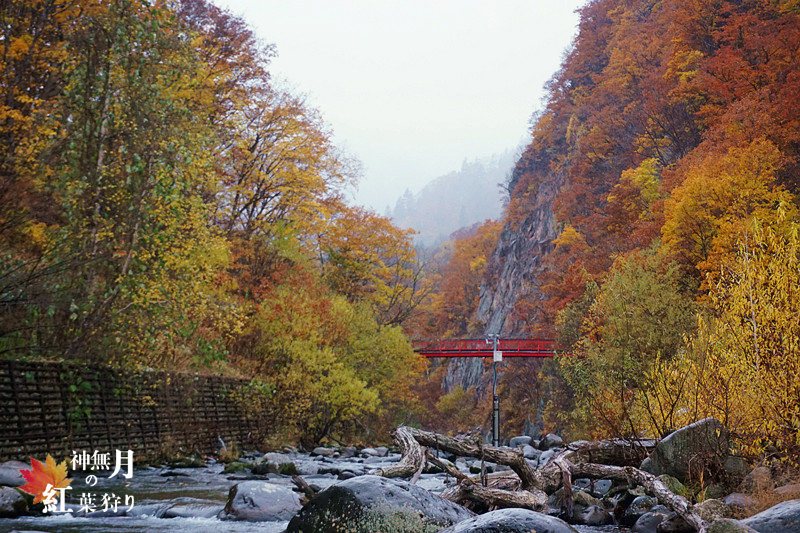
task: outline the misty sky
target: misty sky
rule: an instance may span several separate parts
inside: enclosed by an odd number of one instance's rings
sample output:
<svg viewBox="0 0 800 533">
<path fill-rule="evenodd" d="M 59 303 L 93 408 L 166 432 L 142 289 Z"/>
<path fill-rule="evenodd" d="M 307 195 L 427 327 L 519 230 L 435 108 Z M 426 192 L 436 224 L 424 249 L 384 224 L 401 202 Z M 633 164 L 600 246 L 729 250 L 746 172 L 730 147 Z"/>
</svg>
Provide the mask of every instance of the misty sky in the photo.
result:
<svg viewBox="0 0 800 533">
<path fill-rule="evenodd" d="M 559 67 L 563 54 L 575 35 L 578 17 L 574 11 L 586 0 L 396 0 L 212 0 L 248 21 L 262 40 L 276 44 L 279 56 L 272 62 L 272 75 L 284 80 L 299 93 L 307 94 L 309 103 L 320 110 L 333 129 L 335 143 L 362 162 L 363 173 L 355 200 L 382 212 L 408 188 L 415 192 L 432 179 L 461 167 L 463 160 L 483 157 L 519 146 L 527 136 L 530 115 L 542 106 L 543 85 Z"/>
</svg>

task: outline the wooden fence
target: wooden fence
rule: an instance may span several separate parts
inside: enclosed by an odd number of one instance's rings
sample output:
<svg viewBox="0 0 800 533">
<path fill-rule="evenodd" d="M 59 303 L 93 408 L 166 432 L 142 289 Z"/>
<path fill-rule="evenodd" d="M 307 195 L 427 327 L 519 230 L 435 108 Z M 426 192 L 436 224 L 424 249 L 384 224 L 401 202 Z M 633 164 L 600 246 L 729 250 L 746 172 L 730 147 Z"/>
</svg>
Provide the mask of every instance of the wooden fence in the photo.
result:
<svg viewBox="0 0 800 533">
<path fill-rule="evenodd" d="M 256 445 L 270 428 L 269 404 L 262 398 L 256 406 L 250 401 L 246 408 L 238 398 L 247 390 L 248 380 L 160 371 L 139 371 L 112 367 L 46 362 L 0 361 L 0 460 L 17 459 L 27 461 L 30 456 L 42 460 L 48 453 L 55 457 L 71 457 L 73 451 L 104 452 L 132 449 L 136 455 L 156 456 L 164 452 L 209 453 L 220 448 L 219 439 L 245 447 Z"/>
</svg>

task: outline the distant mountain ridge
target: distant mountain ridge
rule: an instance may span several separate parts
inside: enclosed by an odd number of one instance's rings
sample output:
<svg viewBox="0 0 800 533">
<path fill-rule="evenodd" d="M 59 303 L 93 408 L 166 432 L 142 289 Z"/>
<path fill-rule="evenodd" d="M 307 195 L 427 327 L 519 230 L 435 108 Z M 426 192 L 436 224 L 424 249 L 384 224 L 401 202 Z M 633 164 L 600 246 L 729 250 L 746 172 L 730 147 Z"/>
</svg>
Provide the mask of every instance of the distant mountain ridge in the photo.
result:
<svg viewBox="0 0 800 533">
<path fill-rule="evenodd" d="M 394 208 L 388 207 L 386 213 L 399 227 L 412 228 L 420 232 L 416 237 L 417 242 L 425 246 L 433 246 L 449 238 L 450 234 L 463 227 L 488 219 L 498 219 L 501 215 L 503 207 L 503 193 L 499 184 L 505 183 L 517 158 L 517 154 L 512 149 L 502 153 L 470 161 L 465 160 L 460 169 L 434 179 L 416 194 L 407 189 L 397 201 Z"/>
</svg>

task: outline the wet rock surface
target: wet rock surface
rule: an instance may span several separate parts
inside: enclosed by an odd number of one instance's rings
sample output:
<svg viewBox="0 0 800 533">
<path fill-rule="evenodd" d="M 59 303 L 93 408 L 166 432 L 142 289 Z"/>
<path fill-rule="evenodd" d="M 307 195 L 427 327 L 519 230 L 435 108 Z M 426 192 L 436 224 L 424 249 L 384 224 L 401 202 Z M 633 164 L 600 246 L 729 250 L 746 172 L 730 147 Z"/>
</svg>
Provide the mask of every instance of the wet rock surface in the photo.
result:
<svg viewBox="0 0 800 533">
<path fill-rule="evenodd" d="M 231 488 L 226 506 L 218 516 L 222 520 L 265 521 L 275 521 L 288 520 L 301 508 L 300 497 L 289 488 L 275 485 L 265 481 L 247 481 L 236 485 Z"/>
<path fill-rule="evenodd" d="M 783 502 L 757 514 L 740 522 L 761 533 L 800 533 L 800 499 L 796 499 Z"/>
<path fill-rule="evenodd" d="M 287 533 L 303 533 L 348 531 L 378 533 L 387 529 L 395 522 L 419 521 L 420 527 L 435 526 L 442 528 L 473 517 L 473 513 L 422 488 L 404 481 L 368 475 L 344 481 L 333 486 L 314 497 L 288 524 Z"/>
<path fill-rule="evenodd" d="M 438 533 L 529 533 L 533 530 L 537 533 L 576 533 L 577 530 L 558 518 L 528 510 L 518 509 L 504 509 L 490 512 L 461 522 Z"/>
</svg>

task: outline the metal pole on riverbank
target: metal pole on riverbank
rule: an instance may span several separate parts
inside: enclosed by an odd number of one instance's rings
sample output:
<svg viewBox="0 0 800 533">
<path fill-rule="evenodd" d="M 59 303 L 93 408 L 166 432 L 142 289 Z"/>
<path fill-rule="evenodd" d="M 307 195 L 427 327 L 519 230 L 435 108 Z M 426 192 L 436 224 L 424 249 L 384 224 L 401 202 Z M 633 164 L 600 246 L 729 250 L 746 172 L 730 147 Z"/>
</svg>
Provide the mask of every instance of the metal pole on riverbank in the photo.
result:
<svg viewBox="0 0 800 533">
<path fill-rule="evenodd" d="M 493 447 L 499 447 L 499 398 L 497 392 L 497 363 L 502 361 L 502 353 L 499 349 L 499 334 L 490 334 L 489 338 L 493 340 L 493 415 Z"/>
</svg>

